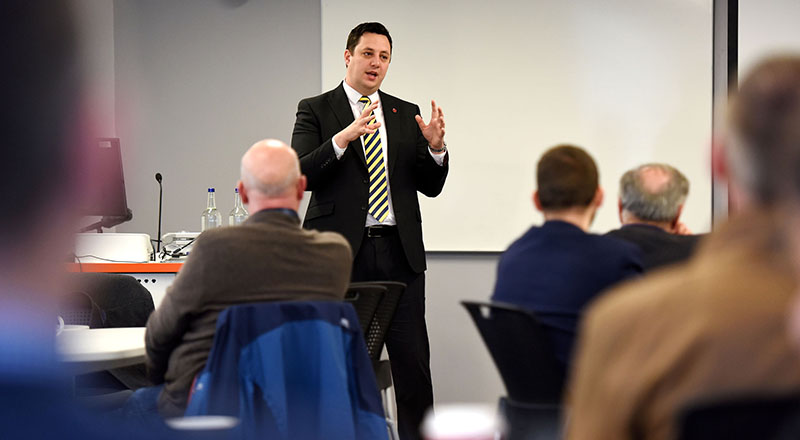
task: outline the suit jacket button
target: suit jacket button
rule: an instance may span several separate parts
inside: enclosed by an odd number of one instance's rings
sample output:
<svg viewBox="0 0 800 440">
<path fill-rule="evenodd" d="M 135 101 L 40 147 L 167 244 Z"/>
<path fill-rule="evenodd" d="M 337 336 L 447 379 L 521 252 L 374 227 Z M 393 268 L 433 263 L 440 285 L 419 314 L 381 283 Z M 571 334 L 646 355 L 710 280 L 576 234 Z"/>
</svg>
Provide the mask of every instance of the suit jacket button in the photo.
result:
<svg viewBox="0 0 800 440">
<path fill-rule="evenodd" d="M 364 179 L 363 178 L 362 183 L 367 184 L 368 182 L 368 180 Z"/>
<path fill-rule="evenodd" d="M 365 211 L 366 210 L 366 206 L 362 206 L 361 209 L 363 211 Z"/>
</svg>

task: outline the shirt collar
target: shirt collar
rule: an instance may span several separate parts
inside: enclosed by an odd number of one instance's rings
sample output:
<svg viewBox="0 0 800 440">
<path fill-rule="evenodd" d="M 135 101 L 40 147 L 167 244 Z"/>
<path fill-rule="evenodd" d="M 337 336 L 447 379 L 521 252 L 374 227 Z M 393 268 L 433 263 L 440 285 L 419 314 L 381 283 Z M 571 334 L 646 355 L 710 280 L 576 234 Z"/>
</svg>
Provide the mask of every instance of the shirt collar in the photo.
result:
<svg viewBox="0 0 800 440">
<path fill-rule="evenodd" d="M 352 87 L 344 79 L 343 84 L 344 90 L 346 94 L 351 105 L 357 105 L 360 98 L 365 95 L 363 95 Z M 379 92 L 375 90 L 375 92 L 367 96 L 370 100 L 370 102 L 375 102 L 379 97 Z"/>
</svg>

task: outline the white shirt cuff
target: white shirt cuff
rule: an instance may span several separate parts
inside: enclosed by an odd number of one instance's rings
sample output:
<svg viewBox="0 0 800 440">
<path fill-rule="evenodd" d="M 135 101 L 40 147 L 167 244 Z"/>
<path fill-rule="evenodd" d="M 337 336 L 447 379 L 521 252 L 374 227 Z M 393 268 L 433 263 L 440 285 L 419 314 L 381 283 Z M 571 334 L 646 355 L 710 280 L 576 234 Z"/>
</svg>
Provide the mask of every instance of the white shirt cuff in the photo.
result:
<svg viewBox="0 0 800 440">
<path fill-rule="evenodd" d="M 339 147 L 333 138 L 331 139 L 332 143 L 332 144 L 337 160 L 341 159 L 341 158 L 345 152 L 345 149 Z"/>
<path fill-rule="evenodd" d="M 445 157 L 447 154 L 446 152 L 438 154 L 433 153 L 430 149 L 429 147 L 428 149 L 429 153 L 433 158 L 437 165 L 442 166 L 443 166 Z"/>
</svg>

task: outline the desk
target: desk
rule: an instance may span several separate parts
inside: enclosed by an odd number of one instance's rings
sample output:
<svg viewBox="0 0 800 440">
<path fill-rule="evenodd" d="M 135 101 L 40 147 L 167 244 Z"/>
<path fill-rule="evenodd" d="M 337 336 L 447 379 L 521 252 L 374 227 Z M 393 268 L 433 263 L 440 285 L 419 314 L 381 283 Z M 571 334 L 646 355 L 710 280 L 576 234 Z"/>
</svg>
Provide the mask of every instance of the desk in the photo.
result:
<svg viewBox="0 0 800 440">
<path fill-rule="evenodd" d="M 143 363 L 145 359 L 145 344 L 144 339 L 145 327 L 136 327 L 134 328 L 108 328 L 69 330 L 64 331 L 56 337 L 56 347 L 63 362 L 71 374 L 81 374 L 128 366 Z"/>
<path fill-rule="evenodd" d="M 129 275 L 137 279 L 151 294 L 156 308 L 159 306 L 166 292 L 167 287 L 171 284 L 183 263 L 160 263 L 152 262 L 149 263 L 68 263 L 68 271 L 73 272 L 112 273 Z"/>
</svg>

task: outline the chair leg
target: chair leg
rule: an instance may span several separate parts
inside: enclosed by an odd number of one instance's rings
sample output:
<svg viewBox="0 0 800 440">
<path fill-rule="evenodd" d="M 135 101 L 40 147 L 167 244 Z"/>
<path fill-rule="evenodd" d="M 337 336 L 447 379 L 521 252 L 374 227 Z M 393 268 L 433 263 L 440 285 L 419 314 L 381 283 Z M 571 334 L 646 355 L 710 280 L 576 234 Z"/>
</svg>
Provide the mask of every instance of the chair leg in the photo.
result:
<svg viewBox="0 0 800 440">
<path fill-rule="evenodd" d="M 393 382 L 391 375 L 391 370 L 389 361 L 383 360 L 379 362 L 378 374 L 379 380 L 378 380 L 381 393 L 382 402 L 386 419 L 387 426 L 392 440 L 399 440 L 399 435 L 397 425 L 397 410 Z"/>
</svg>

